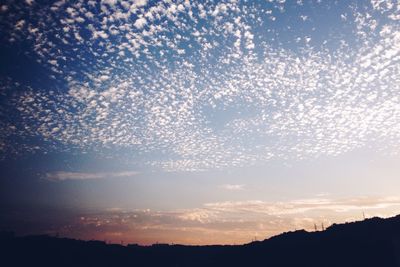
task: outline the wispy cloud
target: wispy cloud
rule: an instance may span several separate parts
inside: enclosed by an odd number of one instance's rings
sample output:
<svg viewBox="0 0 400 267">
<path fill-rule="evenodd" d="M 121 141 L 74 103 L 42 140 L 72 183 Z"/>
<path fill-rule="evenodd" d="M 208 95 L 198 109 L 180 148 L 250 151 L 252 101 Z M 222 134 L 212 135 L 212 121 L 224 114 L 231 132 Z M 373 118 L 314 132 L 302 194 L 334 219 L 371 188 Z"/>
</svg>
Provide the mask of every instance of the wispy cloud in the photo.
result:
<svg viewBox="0 0 400 267">
<path fill-rule="evenodd" d="M 256 236 L 262 239 L 287 231 L 298 229 L 314 230 L 314 223 L 327 227 L 332 224 L 363 219 L 362 211 L 368 217 L 376 216 L 387 217 L 400 213 L 400 197 L 357 197 L 343 199 L 333 199 L 314 198 L 282 202 L 248 201 L 238 201 L 210 203 L 197 208 L 180 210 L 160 211 L 147 209 L 139 210 L 127 210 L 119 208 L 113 208 L 98 212 L 82 213 L 78 218 L 66 220 L 67 225 L 61 225 L 57 231 L 65 235 L 90 239 L 94 238 L 130 242 L 136 242 L 147 244 L 158 242 L 196 244 L 221 244 L 246 243 Z M 117 237 L 115 233 L 120 233 Z"/>
<path fill-rule="evenodd" d="M 370 197 L 359 197 L 357 198 L 336 199 L 320 198 L 314 198 L 304 199 L 282 202 L 267 202 L 258 200 L 246 201 L 231 201 L 211 203 L 204 204 L 206 208 L 216 211 L 235 213 L 248 213 L 246 214 L 257 213 L 277 216 L 286 215 L 292 215 L 310 213 L 315 211 L 322 212 L 335 212 L 342 213 L 360 210 L 387 208 L 400 205 L 400 197 L 384 197 L 380 198 Z"/>
<path fill-rule="evenodd" d="M 116 172 L 70 172 L 60 171 L 58 172 L 54 172 L 46 173 L 45 179 L 53 181 L 75 180 L 101 179 L 108 178 L 129 177 L 134 176 L 138 174 L 139 173 L 134 171 Z"/>
<path fill-rule="evenodd" d="M 223 184 L 225 185 L 221 185 L 220 187 L 226 190 L 236 191 L 243 190 L 244 190 L 245 185 L 243 184 Z"/>
</svg>

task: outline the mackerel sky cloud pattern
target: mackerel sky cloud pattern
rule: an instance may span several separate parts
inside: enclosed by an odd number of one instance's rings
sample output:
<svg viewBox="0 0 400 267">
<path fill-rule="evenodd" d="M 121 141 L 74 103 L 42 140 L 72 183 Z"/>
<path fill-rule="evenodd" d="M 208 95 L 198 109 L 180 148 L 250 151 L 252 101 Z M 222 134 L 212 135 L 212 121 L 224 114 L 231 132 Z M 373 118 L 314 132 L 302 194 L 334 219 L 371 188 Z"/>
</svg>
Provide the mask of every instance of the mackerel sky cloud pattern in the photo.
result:
<svg viewBox="0 0 400 267">
<path fill-rule="evenodd" d="M 164 171 L 196 171 L 265 163 L 272 159 L 300 159 L 325 155 L 338 155 L 360 147 L 373 146 L 388 153 L 395 153 L 399 149 L 400 126 L 400 5 L 398 1 L 345 2 L 319 1 L 115 1 L 60 1 L 44 4 L 39 1 L 4 2 L 0 8 L 2 41 L 13 47 L 24 47 L 25 56 L 39 67 L 32 80 L 20 79 L 18 75 L 3 75 L 1 85 L 2 99 L 0 149 L 2 157 L 21 154 L 65 152 L 84 153 L 95 151 L 106 158 L 124 154 L 124 158 Z"/>
</svg>

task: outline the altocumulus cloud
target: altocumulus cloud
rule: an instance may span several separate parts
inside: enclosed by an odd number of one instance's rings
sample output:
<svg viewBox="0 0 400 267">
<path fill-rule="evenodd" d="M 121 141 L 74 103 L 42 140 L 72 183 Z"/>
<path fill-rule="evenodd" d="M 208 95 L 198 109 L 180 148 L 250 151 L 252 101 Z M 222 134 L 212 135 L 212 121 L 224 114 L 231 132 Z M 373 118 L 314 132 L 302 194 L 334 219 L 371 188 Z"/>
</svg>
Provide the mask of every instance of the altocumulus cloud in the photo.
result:
<svg viewBox="0 0 400 267">
<path fill-rule="evenodd" d="M 82 153 L 95 150 L 104 158 L 119 158 L 121 154 L 107 148 L 124 149 L 128 155 L 120 158 L 165 171 L 198 171 L 263 164 L 272 160 L 289 160 L 339 155 L 367 146 L 386 154 L 397 155 L 400 147 L 399 70 L 400 47 L 399 4 L 394 1 L 339 1 L 343 13 L 327 17 L 337 5 L 334 1 L 266 1 L 187 1 L 183 0 L 169 1 L 80 1 L 55 1 L 51 3 L 9 1 L 0 8 L 2 40 L 8 46 L 25 48 L 24 54 L 38 61 L 48 77 L 61 82 L 52 84 L 55 90 L 45 90 L 46 84 L 32 84 L 27 86 L 10 72 L 0 85 L 0 91 L 7 95 L 7 101 L 3 101 L 4 111 L 16 110 L 15 114 L 0 114 L 0 158 L 31 153 L 69 152 L 73 148 Z M 40 146 L 32 145 L 32 136 L 42 141 Z M 274 14 L 291 17 L 287 23 Z M 316 10 L 311 14 L 303 15 L 303 10 Z M 307 34 L 311 22 L 316 30 Z M 329 30 L 322 25 L 333 25 Z"/>
<path fill-rule="evenodd" d="M 47 173 L 46 172 L 45 179 L 53 181 L 75 180 L 99 179 L 109 178 L 128 177 L 134 176 L 138 174 L 139 173 L 134 171 L 116 172 L 96 172 L 98 173 L 92 172 L 73 172 L 57 171 L 59 172 L 53 172 Z"/>
</svg>

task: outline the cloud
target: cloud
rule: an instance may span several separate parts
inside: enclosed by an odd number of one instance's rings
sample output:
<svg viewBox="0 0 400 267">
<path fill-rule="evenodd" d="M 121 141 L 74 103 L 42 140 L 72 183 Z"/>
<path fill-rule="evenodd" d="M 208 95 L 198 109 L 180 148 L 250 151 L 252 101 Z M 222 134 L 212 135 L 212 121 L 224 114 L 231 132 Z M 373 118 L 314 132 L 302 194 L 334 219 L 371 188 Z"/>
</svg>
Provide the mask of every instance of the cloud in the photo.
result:
<svg viewBox="0 0 400 267">
<path fill-rule="evenodd" d="M 326 228 L 333 223 L 338 223 L 363 219 L 363 211 L 367 217 L 376 216 L 386 217 L 396 215 L 400 210 L 400 197 L 355 197 L 357 198 L 337 199 L 314 198 L 282 202 L 251 201 L 210 203 L 198 208 L 170 211 L 138 210 L 132 211 L 117 209 L 108 210 L 101 213 L 93 213 L 85 215 L 73 226 L 79 229 L 83 227 L 88 231 L 94 231 L 99 236 L 109 233 L 122 232 L 128 242 L 152 243 L 156 242 L 196 244 L 228 244 L 249 242 L 255 235 L 262 239 L 286 231 L 298 229 L 304 229 L 312 231 L 316 222 L 319 226 L 322 222 Z"/>
<path fill-rule="evenodd" d="M 205 207 L 211 210 L 224 212 L 237 213 L 257 214 L 257 213 L 277 216 L 286 215 L 296 215 L 314 212 L 333 212 L 342 213 L 360 210 L 366 210 L 386 208 L 400 205 L 400 197 L 385 197 L 381 198 L 369 197 L 360 197 L 356 198 L 339 199 L 317 198 L 304 199 L 282 202 L 267 202 L 258 200 L 246 201 L 237 201 L 233 202 L 229 201 L 223 202 L 209 203 L 205 204 Z"/>
<path fill-rule="evenodd" d="M 139 173 L 134 171 L 118 172 L 102 172 L 98 173 L 80 172 L 70 172 L 60 171 L 58 172 L 53 172 L 47 173 L 45 179 L 53 181 L 75 180 L 79 180 L 100 179 L 111 178 L 130 177 L 134 176 L 138 174 Z"/>
<path fill-rule="evenodd" d="M 117 4 L 117 0 L 103 0 L 100 2 L 107 4 L 111 6 L 115 6 Z"/>
<path fill-rule="evenodd" d="M 152 244 L 157 242 L 170 243 L 199 244 L 222 244 L 245 243 L 250 242 L 255 236 L 262 239 L 287 231 L 291 231 L 297 229 L 314 230 L 314 223 L 318 225 L 322 223 L 327 227 L 334 223 L 342 223 L 348 221 L 363 220 L 363 211 L 366 217 L 378 216 L 383 217 L 389 217 L 400 213 L 400 197 L 375 197 L 367 196 L 342 199 L 335 199 L 313 198 L 280 202 L 250 201 L 236 201 L 213 203 L 206 204 L 197 208 L 163 211 L 144 209 L 130 210 L 114 207 L 100 211 L 82 211 L 76 215 L 64 212 L 51 215 L 54 210 L 48 213 L 41 210 L 38 215 L 30 213 L 31 218 L 24 213 L 13 212 L 7 219 L 9 225 L 20 227 L 22 232 L 32 227 L 37 227 L 35 233 L 58 233 L 62 236 L 68 236 L 83 239 L 109 240 L 118 243 L 122 240 L 126 243 Z M 19 214 L 24 214 L 23 220 L 16 218 Z"/>
<path fill-rule="evenodd" d="M 135 27 L 139 29 L 141 29 L 146 25 L 147 21 L 144 17 L 140 17 L 142 18 L 137 19 L 134 24 Z"/>
<path fill-rule="evenodd" d="M 334 27 L 327 31 L 318 30 L 322 16 L 308 15 L 306 21 L 299 19 L 294 31 L 301 33 L 313 23 L 316 31 L 283 39 L 281 29 L 291 29 L 292 25 L 275 26 L 267 21 L 272 14 L 298 17 L 305 14 L 286 12 L 283 1 L 256 1 L 245 3 L 225 0 L 202 3 L 198 1 L 124 1 L 106 0 L 101 4 L 95 2 L 58 1 L 52 5 L 45 5 L 32 14 L 30 6 L 17 2 L 5 21 L 4 37 L 15 42 L 33 41 L 24 53 L 35 58 L 49 71 L 48 75 L 64 83 L 69 90 L 54 85 L 55 91 L 40 90 L 40 85 L 15 91 L 4 110 L 18 110 L 19 128 L 2 142 L 4 155 L 38 152 L 64 152 L 69 149 L 102 151 L 100 156 L 115 157 L 115 153 L 102 149 L 110 147 L 127 149 L 133 157 L 147 158 L 140 162 L 165 171 L 198 171 L 264 164 L 275 159 L 282 161 L 338 155 L 373 144 L 376 151 L 398 153 L 400 145 L 399 74 L 400 36 L 395 5 L 387 5 L 378 0 L 357 9 L 349 0 L 341 3 L 346 20 L 338 16 L 330 22 Z M 41 139 L 40 151 L 36 151 L 29 140 L 22 144 L 14 144 L 16 134 L 20 140 Z M 320 15 L 334 7 L 328 2 L 314 6 Z M 268 34 L 256 34 L 255 29 L 265 27 Z M 91 93 L 89 98 L 84 94 L 70 95 L 67 91 Z M 88 49 L 83 54 L 72 51 L 80 51 L 83 42 Z M 297 42 L 298 50 L 286 49 Z M 9 84 L 6 89 L 12 91 L 16 84 Z M 30 17 L 29 23 L 21 18 Z"/>
<path fill-rule="evenodd" d="M 221 185 L 220 187 L 226 190 L 237 191 L 244 190 L 245 185 L 243 184 L 223 184 L 225 185 Z"/>
<path fill-rule="evenodd" d="M 137 7 L 142 7 L 146 5 L 147 5 L 148 0 L 135 0 L 134 2 Z"/>
</svg>

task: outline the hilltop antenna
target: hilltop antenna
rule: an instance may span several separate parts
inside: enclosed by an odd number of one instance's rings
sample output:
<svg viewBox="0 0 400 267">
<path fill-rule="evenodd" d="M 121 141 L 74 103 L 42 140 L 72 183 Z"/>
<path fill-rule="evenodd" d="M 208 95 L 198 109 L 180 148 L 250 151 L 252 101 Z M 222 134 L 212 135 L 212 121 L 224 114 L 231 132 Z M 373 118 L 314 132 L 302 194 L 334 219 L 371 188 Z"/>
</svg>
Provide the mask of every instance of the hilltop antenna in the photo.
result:
<svg viewBox="0 0 400 267">
<path fill-rule="evenodd" d="M 318 231 L 317 226 L 314 222 L 314 227 L 315 231 Z"/>
<path fill-rule="evenodd" d="M 321 224 L 322 231 L 324 231 L 325 230 L 323 222 Z"/>
<path fill-rule="evenodd" d="M 364 211 L 363 212 L 363 219 L 365 220 L 366 219 Z"/>
</svg>

